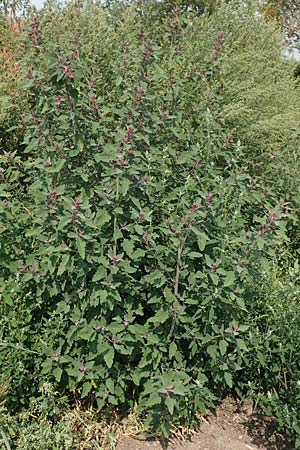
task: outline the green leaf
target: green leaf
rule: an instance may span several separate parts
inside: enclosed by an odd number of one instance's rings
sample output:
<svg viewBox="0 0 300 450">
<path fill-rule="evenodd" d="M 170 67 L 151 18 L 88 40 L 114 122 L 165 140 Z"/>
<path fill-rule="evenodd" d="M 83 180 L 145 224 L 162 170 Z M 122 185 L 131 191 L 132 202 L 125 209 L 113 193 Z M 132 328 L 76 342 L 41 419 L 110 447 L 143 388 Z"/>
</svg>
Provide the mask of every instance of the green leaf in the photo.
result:
<svg viewBox="0 0 300 450">
<path fill-rule="evenodd" d="M 97 226 L 100 227 L 109 221 L 111 217 L 110 217 L 109 213 L 105 210 L 99 210 L 97 214 L 96 221 L 95 221 Z"/>
<path fill-rule="evenodd" d="M 173 416 L 174 409 L 176 402 L 176 400 L 170 396 L 168 396 L 165 401 L 166 406 L 171 416 L 172 414 Z"/>
<path fill-rule="evenodd" d="M 262 250 L 264 248 L 265 244 L 265 240 L 259 236 L 257 239 L 257 245 L 259 250 Z"/>
<path fill-rule="evenodd" d="M 217 346 L 215 345 L 209 345 L 207 349 L 207 353 L 209 354 L 211 358 L 215 360 L 217 355 Z"/>
<path fill-rule="evenodd" d="M 148 320 L 148 322 L 161 323 L 161 324 L 167 322 L 165 321 L 169 318 L 169 314 L 165 311 L 162 309 L 160 309 L 153 317 Z"/>
<path fill-rule="evenodd" d="M 35 236 L 39 234 L 40 232 L 40 230 L 35 228 L 31 229 L 30 229 L 26 231 L 25 236 L 28 237 Z"/>
<path fill-rule="evenodd" d="M 120 332 L 124 330 L 127 327 L 122 323 L 112 322 L 107 328 L 110 332 L 115 334 Z"/>
<path fill-rule="evenodd" d="M 33 274 L 30 272 L 26 273 L 22 278 L 22 282 L 26 282 L 32 279 L 33 278 Z"/>
<path fill-rule="evenodd" d="M 117 75 L 119 76 L 116 78 L 116 86 L 120 86 L 123 80 L 122 76 L 121 75 Z"/>
<path fill-rule="evenodd" d="M 224 374 L 224 378 L 227 385 L 228 385 L 231 389 L 233 385 L 232 376 L 230 373 L 226 372 Z"/>
<path fill-rule="evenodd" d="M 206 407 L 204 402 L 202 401 L 197 401 L 196 404 L 197 409 L 201 415 L 201 416 L 205 416 L 206 412 Z"/>
<path fill-rule="evenodd" d="M 71 219 L 68 217 L 63 217 L 59 222 L 57 227 L 57 231 L 59 231 L 65 228 L 66 225 L 71 222 Z"/>
<path fill-rule="evenodd" d="M 219 281 L 219 277 L 218 275 L 214 273 L 211 273 L 209 274 L 214 284 L 217 286 Z"/>
<path fill-rule="evenodd" d="M 78 139 L 78 151 L 81 152 L 82 152 L 84 147 L 83 137 L 81 134 Z"/>
<path fill-rule="evenodd" d="M 103 152 L 94 154 L 94 157 L 97 163 L 98 162 L 102 161 L 104 162 L 108 162 L 114 160 L 116 157 L 116 153 L 114 147 L 110 144 L 106 144 L 103 148 Z"/>
<path fill-rule="evenodd" d="M 228 345 L 227 341 L 223 340 L 222 339 L 219 343 L 219 345 L 220 351 L 222 356 L 224 356 L 224 354 L 225 354 L 228 347 Z"/>
<path fill-rule="evenodd" d="M 121 184 L 121 188 L 120 190 L 123 197 L 125 197 L 128 191 L 130 184 L 129 180 L 126 178 L 124 179 L 123 179 Z"/>
<path fill-rule="evenodd" d="M 55 164 L 54 162 L 53 165 L 47 170 L 51 173 L 56 173 L 61 171 L 66 161 L 65 159 L 61 159 L 61 158 L 57 160 Z"/>
<path fill-rule="evenodd" d="M 81 238 L 77 238 L 76 240 L 76 244 L 78 249 L 79 254 L 83 260 L 84 258 L 85 260 L 85 251 L 86 245 L 85 240 L 84 242 Z"/>
<path fill-rule="evenodd" d="M 144 279 L 147 283 L 151 284 L 155 281 L 160 280 L 162 275 L 161 272 L 157 271 L 155 271 L 151 273 L 145 276 L 144 275 Z"/>
<path fill-rule="evenodd" d="M 176 386 L 175 386 L 173 390 L 173 394 L 183 396 L 186 394 L 186 390 L 185 390 L 183 385 L 178 385 Z"/>
<path fill-rule="evenodd" d="M 102 397 L 97 397 L 96 399 L 97 405 L 97 407 L 100 411 L 105 405 L 105 401 L 103 397 L 101 398 Z"/>
<path fill-rule="evenodd" d="M 133 240 L 125 239 L 122 244 L 124 250 L 129 257 L 132 257 L 134 246 Z"/>
<path fill-rule="evenodd" d="M 169 350 L 169 358 L 173 358 L 176 354 L 177 350 L 177 346 L 173 341 L 170 345 Z"/>
<path fill-rule="evenodd" d="M 63 255 L 61 262 L 58 269 L 57 274 L 58 276 L 64 273 L 67 268 L 70 257 L 70 255 L 68 254 L 64 254 L 66 255 Z"/>
<path fill-rule="evenodd" d="M 242 339 L 238 339 L 236 340 L 238 348 L 245 351 L 249 351 L 248 350 L 247 346 L 244 340 Z"/>
<path fill-rule="evenodd" d="M 106 364 L 109 369 L 112 367 L 114 358 L 114 347 L 112 346 L 111 345 L 108 351 L 104 356 L 104 359 Z"/>
<path fill-rule="evenodd" d="M 224 282 L 224 286 L 227 287 L 231 286 L 234 283 L 235 279 L 235 273 L 233 271 L 229 271 L 227 274 L 227 275 Z"/>
<path fill-rule="evenodd" d="M 81 398 L 85 398 L 89 393 L 92 389 L 92 383 L 88 381 L 83 384 L 81 395 Z"/>
<path fill-rule="evenodd" d="M 260 261 L 261 263 L 261 265 L 264 271 L 265 270 L 268 274 L 270 271 L 270 267 L 271 269 L 270 263 L 266 257 L 262 257 Z"/>
<path fill-rule="evenodd" d="M 89 179 L 87 174 L 82 172 L 79 173 L 79 174 L 81 178 L 84 182 L 88 182 L 88 178 Z"/>
<path fill-rule="evenodd" d="M 56 381 L 57 382 L 59 383 L 60 382 L 63 371 L 62 370 L 60 367 L 56 367 L 53 371 L 53 375 Z"/>
<path fill-rule="evenodd" d="M 261 365 L 264 367 L 266 366 L 266 360 L 264 354 L 262 352 L 258 351 L 257 354 L 258 359 Z"/>
<path fill-rule="evenodd" d="M 131 374 L 131 378 L 135 385 L 138 386 L 140 385 L 141 378 L 141 374 L 139 373 L 134 372 Z"/>
<path fill-rule="evenodd" d="M 146 402 L 146 406 L 148 407 L 156 405 L 161 403 L 161 396 L 156 392 L 154 392 L 154 393 L 150 395 Z"/>
<path fill-rule="evenodd" d="M 100 266 L 94 275 L 92 279 L 92 282 L 96 282 L 104 278 L 106 278 L 107 274 L 107 272 L 104 266 Z"/>
<path fill-rule="evenodd" d="M 106 381 L 106 385 L 108 389 L 111 394 L 114 394 L 115 390 L 114 381 L 110 378 L 109 377 Z"/>
<path fill-rule="evenodd" d="M 202 253 L 196 252 L 191 252 L 188 254 L 189 258 L 194 259 L 196 259 L 202 257 Z"/>
<path fill-rule="evenodd" d="M 141 249 L 138 249 L 133 253 L 132 258 L 134 260 L 138 260 L 143 257 L 145 256 L 145 251 Z"/>
<path fill-rule="evenodd" d="M 198 247 L 201 252 L 203 252 L 206 246 L 206 243 L 209 239 L 206 234 L 202 233 L 198 233 L 200 234 L 197 234 L 197 241 Z"/>
<path fill-rule="evenodd" d="M 162 433 L 165 438 L 168 439 L 170 435 L 170 423 L 168 422 L 163 422 L 161 426 Z"/>
</svg>

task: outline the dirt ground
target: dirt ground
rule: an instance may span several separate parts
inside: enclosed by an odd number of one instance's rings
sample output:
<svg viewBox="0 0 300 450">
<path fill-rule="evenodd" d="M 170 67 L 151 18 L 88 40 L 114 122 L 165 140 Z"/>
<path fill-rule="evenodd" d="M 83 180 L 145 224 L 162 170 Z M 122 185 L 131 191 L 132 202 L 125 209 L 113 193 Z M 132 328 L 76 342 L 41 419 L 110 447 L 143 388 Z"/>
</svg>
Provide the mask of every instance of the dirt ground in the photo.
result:
<svg viewBox="0 0 300 450">
<path fill-rule="evenodd" d="M 251 405 L 240 407 L 234 405 L 232 401 L 226 400 L 218 410 L 215 415 L 211 415 L 208 419 L 203 421 L 200 432 L 184 440 L 166 443 L 155 440 L 141 440 L 129 437 L 121 437 L 116 450 L 222 450 L 293 450 L 291 446 L 286 445 L 283 436 L 279 435 L 273 435 L 272 430 L 272 425 L 268 419 L 261 420 L 253 411 Z"/>
</svg>

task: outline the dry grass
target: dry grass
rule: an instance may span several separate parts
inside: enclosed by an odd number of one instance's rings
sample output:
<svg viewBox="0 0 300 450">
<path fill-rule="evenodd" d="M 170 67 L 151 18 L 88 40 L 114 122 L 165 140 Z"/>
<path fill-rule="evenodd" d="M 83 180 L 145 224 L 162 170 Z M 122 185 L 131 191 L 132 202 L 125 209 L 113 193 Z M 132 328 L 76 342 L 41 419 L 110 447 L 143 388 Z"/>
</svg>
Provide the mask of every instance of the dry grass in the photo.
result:
<svg viewBox="0 0 300 450">
<path fill-rule="evenodd" d="M 79 434 L 79 445 L 78 450 L 115 450 L 118 443 L 121 437 L 129 437 L 141 440 L 159 438 L 158 434 L 153 433 L 145 427 L 144 423 L 137 410 L 133 410 L 129 415 L 124 418 L 120 418 L 113 409 L 105 417 L 91 409 L 86 411 L 77 408 L 69 412 L 73 420 L 73 431 Z M 197 435 L 198 431 L 179 426 L 172 425 L 171 428 L 170 442 L 174 442 L 183 441 Z M 200 422 L 205 422 L 205 418 L 200 418 Z"/>
<path fill-rule="evenodd" d="M 79 434 L 79 438 L 80 442 L 78 450 L 114 450 L 118 441 L 121 436 L 125 436 L 145 438 L 147 435 L 147 431 L 142 421 L 139 417 L 138 413 L 134 411 L 125 418 L 120 419 L 117 414 L 117 413 L 112 410 L 107 415 L 103 416 L 91 409 L 86 411 L 81 411 L 78 407 L 68 413 L 73 418 L 73 431 Z"/>
</svg>

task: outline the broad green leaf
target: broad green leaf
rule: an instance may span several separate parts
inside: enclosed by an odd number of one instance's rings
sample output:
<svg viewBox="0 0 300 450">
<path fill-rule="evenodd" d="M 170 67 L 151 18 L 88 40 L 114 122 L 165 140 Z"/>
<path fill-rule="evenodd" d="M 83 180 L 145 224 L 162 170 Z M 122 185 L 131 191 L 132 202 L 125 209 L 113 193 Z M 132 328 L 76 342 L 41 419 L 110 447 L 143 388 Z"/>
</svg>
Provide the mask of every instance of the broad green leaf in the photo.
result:
<svg viewBox="0 0 300 450">
<path fill-rule="evenodd" d="M 165 311 L 162 309 L 160 309 L 155 315 L 148 320 L 149 322 L 160 323 L 162 324 L 166 322 L 166 321 L 169 317 L 169 314 Z"/>
<path fill-rule="evenodd" d="M 99 161 L 107 162 L 111 161 L 115 159 L 116 159 L 116 154 L 115 150 L 113 146 L 109 144 L 107 144 L 103 146 L 103 151 L 98 153 L 95 153 L 94 157 L 96 162 L 101 162 Z"/>
<path fill-rule="evenodd" d="M 196 252 L 191 252 L 187 255 L 191 258 L 194 259 L 200 258 L 202 257 L 202 253 Z"/>
<path fill-rule="evenodd" d="M 100 397 L 96 397 L 97 407 L 100 411 L 105 405 L 105 400 L 102 396 L 102 398 Z"/>
<path fill-rule="evenodd" d="M 56 162 L 51 165 L 49 169 L 48 169 L 50 173 L 56 173 L 61 171 L 66 161 L 65 159 L 61 159 L 61 158 L 56 161 Z"/>
<path fill-rule="evenodd" d="M 63 217 L 59 222 L 57 227 L 57 231 L 63 230 L 66 226 L 67 224 L 71 222 L 71 219 L 68 217 Z"/>
<path fill-rule="evenodd" d="M 173 341 L 170 345 L 169 350 L 169 358 L 173 358 L 176 354 L 177 350 L 177 346 Z"/>
<path fill-rule="evenodd" d="M 158 271 L 154 271 L 154 272 L 149 274 L 145 276 L 144 275 L 144 279 L 147 283 L 151 284 L 155 281 L 161 279 L 162 273 Z"/>
<path fill-rule="evenodd" d="M 33 274 L 30 272 L 26 273 L 24 276 L 23 274 L 22 281 L 22 282 L 26 282 L 32 279 L 33 278 Z"/>
<path fill-rule="evenodd" d="M 196 405 L 197 409 L 201 415 L 201 416 L 205 416 L 206 412 L 206 407 L 204 402 L 202 401 L 196 401 Z"/>
<path fill-rule="evenodd" d="M 256 242 L 257 242 L 258 249 L 261 250 L 264 248 L 265 244 L 266 243 L 264 239 L 259 236 L 260 237 L 258 237 Z"/>
<path fill-rule="evenodd" d="M 58 269 L 57 274 L 58 276 L 63 274 L 66 270 L 70 259 L 70 255 L 68 254 L 64 254 L 66 255 L 63 255 L 61 262 Z"/>
<path fill-rule="evenodd" d="M 146 406 L 149 407 L 156 405 L 161 403 L 161 396 L 156 392 L 154 392 L 154 393 L 150 395 L 146 402 Z"/>
<path fill-rule="evenodd" d="M 227 385 L 228 385 L 231 389 L 233 385 L 232 376 L 229 372 L 225 372 L 224 374 L 224 378 Z"/>
<path fill-rule="evenodd" d="M 264 354 L 262 352 L 258 351 L 257 354 L 258 359 L 261 365 L 264 367 L 266 366 L 266 360 Z"/>
<path fill-rule="evenodd" d="M 40 233 L 40 229 L 30 229 L 26 231 L 25 236 L 28 237 L 35 236 L 39 234 Z"/>
<path fill-rule="evenodd" d="M 233 271 L 229 271 L 226 276 L 224 283 L 224 286 L 227 287 L 231 286 L 235 281 L 235 273 Z"/>
<path fill-rule="evenodd" d="M 219 282 L 219 277 L 218 275 L 214 273 L 210 273 L 210 276 L 214 284 L 217 286 Z"/>
<path fill-rule="evenodd" d="M 134 246 L 134 242 L 132 240 L 126 239 L 125 239 L 122 244 L 124 250 L 129 257 L 132 257 Z"/>
<path fill-rule="evenodd" d="M 207 353 L 209 354 L 211 358 L 215 360 L 217 355 L 217 346 L 215 345 L 209 345 L 207 349 Z"/>
<path fill-rule="evenodd" d="M 120 75 L 119 75 L 116 80 L 116 86 L 120 86 L 123 80 L 122 76 Z"/>
<path fill-rule="evenodd" d="M 112 367 L 114 358 L 114 347 L 112 346 L 111 345 L 108 351 L 104 356 L 104 359 L 106 364 L 109 369 Z"/>
<path fill-rule="evenodd" d="M 86 244 L 84 240 L 78 237 L 76 240 L 76 243 L 79 254 L 83 260 L 84 258 L 85 260 L 85 252 Z"/>
<path fill-rule="evenodd" d="M 92 279 L 92 282 L 96 282 L 106 277 L 107 276 L 107 272 L 104 266 L 100 266 L 94 275 Z"/>
<path fill-rule="evenodd" d="M 129 188 L 130 184 L 129 180 L 126 178 L 124 179 L 123 179 L 121 183 L 121 187 L 120 190 L 123 197 L 126 196 L 127 193 Z"/>
<path fill-rule="evenodd" d="M 81 395 L 81 398 L 85 398 L 90 392 L 92 389 L 92 383 L 88 381 L 83 384 Z"/>
<path fill-rule="evenodd" d="M 79 174 L 81 178 L 84 182 L 88 182 L 88 178 L 89 179 L 87 174 L 82 172 L 79 173 L 81 174 Z"/>
<path fill-rule="evenodd" d="M 245 351 L 249 351 L 248 350 L 247 346 L 244 340 L 242 339 L 238 339 L 236 340 L 238 348 Z"/>
<path fill-rule="evenodd" d="M 228 345 L 227 341 L 225 341 L 224 339 L 220 341 L 219 344 L 220 351 L 222 356 L 224 356 L 224 354 L 225 354 L 228 347 Z"/>
<path fill-rule="evenodd" d="M 265 270 L 268 274 L 270 271 L 271 267 L 270 263 L 266 257 L 261 257 L 260 261 L 261 263 L 261 265 L 264 271 Z"/>
<path fill-rule="evenodd" d="M 106 385 L 108 389 L 111 394 L 114 394 L 115 390 L 115 388 L 114 381 L 110 378 L 109 377 L 106 381 Z"/>
<path fill-rule="evenodd" d="M 132 255 L 132 259 L 134 260 L 137 260 L 145 256 L 145 251 L 141 249 L 137 249 L 137 251 L 136 249 Z"/>
<path fill-rule="evenodd" d="M 174 409 L 176 402 L 176 401 L 173 397 L 169 396 L 168 396 L 165 401 L 166 406 L 171 416 L 172 414 L 173 416 Z"/>
<path fill-rule="evenodd" d="M 206 246 L 207 241 L 209 240 L 208 236 L 203 233 L 199 233 L 198 235 L 197 233 L 197 241 L 198 247 L 201 252 L 203 252 Z"/>
<path fill-rule="evenodd" d="M 176 395 L 184 396 L 186 393 L 186 391 L 183 385 L 178 385 L 174 387 L 173 392 Z"/>
<path fill-rule="evenodd" d="M 107 211 L 105 210 L 101 210 L 99 211 L 98 212 L 95 221 L 97 226 L 100 227 L 109 221 L 111 217 Z"/>
<path fill-rule="evenodd" d="M 163 436 L 167 439 L 169 438 L 170 434 L 170 423 L 168 422 L 164 422 L 161 424 L 161 428 Z"/>
<path fill-rule="evenodd" d="M 83 151 L 84 145 L 83 136 L 81 135 L 78 139 L 78 151 L 81 153 Z"/>
<path fill-rule="evenodd" d="M 56 381 L 57 382 L 59 383 L 60 382 L 63 371 L 62 370 L 60 367 L 56 367 L 53 371 L 53 375 Z"/>
<path fill-rule="evenodd" d="M 122 323 L 112 322 L 107 328 L 110 332 L 115 334 L 120 332 L 124 330 L 126 327 L 127 326 Z"/>
</svg>

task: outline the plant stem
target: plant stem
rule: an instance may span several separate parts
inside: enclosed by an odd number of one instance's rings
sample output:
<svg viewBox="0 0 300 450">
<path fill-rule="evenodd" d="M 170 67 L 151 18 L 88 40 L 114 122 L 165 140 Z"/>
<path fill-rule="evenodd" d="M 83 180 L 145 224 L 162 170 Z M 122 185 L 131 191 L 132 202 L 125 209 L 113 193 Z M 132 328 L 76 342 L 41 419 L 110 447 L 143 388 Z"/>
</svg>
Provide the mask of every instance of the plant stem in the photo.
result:
<svg viewBox="0 0 300 450">
<path fill-rule="evenodd" d="M 117 223 L 117 214 L 115 211 L 114 218 L 114 246 L 113 255 L 116 256 L 117 254 L 117 239 L 116 235 Z M 117 206 L 119 195 L 119 177 L 117 177 L 116 182 L 116 206 Z"/>
</svg>

